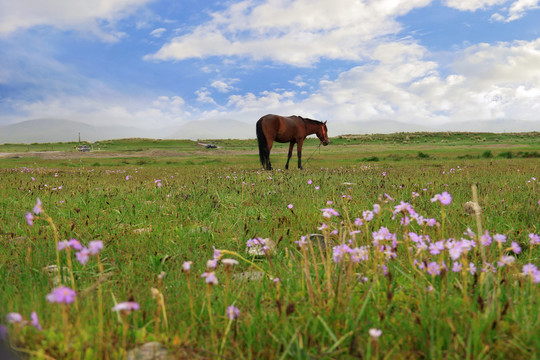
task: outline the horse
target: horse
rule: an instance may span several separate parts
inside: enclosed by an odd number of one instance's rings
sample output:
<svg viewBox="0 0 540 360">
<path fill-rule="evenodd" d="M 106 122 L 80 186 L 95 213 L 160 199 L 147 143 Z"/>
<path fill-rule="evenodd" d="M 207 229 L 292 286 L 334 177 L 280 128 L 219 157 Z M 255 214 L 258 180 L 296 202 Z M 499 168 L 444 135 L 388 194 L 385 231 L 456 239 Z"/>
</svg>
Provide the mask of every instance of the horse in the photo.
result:
<svg viewBox="0 0 540 360">
<path fill-rule="evenodd" d="M 298 168 L 302 169 L 301 161 L 302 147 L 305 138 L 309 135 L 316 134 L 320 141 L 325 146 L 329 144 L 326 122 L 301 117 L 295 115 L 287 117 L 269 114 L 260 118 L 256 125 L 256 132 L 258 141 L 260 161 L 263 166 L 266 170 L 272 170 L 272 166 L 270 160 L 270 154 L 274 141 L 281 143 L 290 142 L 287 162 L 284 169 L 288 169 L 293 150 L 295 144 L 297 144 Z"/>
</svg>

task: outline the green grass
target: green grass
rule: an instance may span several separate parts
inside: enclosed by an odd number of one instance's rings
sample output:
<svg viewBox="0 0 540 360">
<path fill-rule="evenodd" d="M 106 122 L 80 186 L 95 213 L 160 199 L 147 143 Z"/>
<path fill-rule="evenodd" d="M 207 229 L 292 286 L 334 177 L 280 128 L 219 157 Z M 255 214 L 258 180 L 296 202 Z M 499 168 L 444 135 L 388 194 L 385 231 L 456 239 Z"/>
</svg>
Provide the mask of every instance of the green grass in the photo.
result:
<svg viewBox="0 0 540 360">
<path fill-rule="evenodd" d="M 174 358 L 239 358 L 352 359 L 356 358 L 439 359 L 528 359 L 540 357 L 540 313 L 538 303 L 540 285 L 520 273 L 524 264 L 540 265 L 539 245 L 530 245 L 528 234 L 540 234 L 539 173 L 538 158 L 500 155 L 540 151 L 538 136 L 513 138 L 499 134 L 482 134 L 488 144 L 467 145 L 475 136 L 453 135 L 441 146 L 438 136 L 409 136 L 409 143 L 397 143 L 397 134 L 365 144 L 333 138 L 330 146 L 318 150 L 316 139 L 309 141 L 304 152 L 305 171 L 260 171 L 255 141 L 228 141 L 219 152 L 199 152 L 198 145 L 190 156 L 149 156 L 145 149 L 156 149 L 147 140 L 119 141 L 114 151 L 123 152 L 118 157 L 61 159 L 0 158 L 0 324 L 9 312 L 19 312 L 27 320 L 35 310 L 44 330 L 18 324 L 7 324 L 11 347 L 33 358 L 78 359 L 125 358 L 125 351 L 150 341 L 160 341 Z M 100 239 L 105 245 L 98 259 L 92 256 L 84 267 L 71 255 L 74 285 L 68 272 L 62 283 L 78 290 L 77 304 L 50 304 L 45 297 L 54 287 L 53 278 L 41 269 L 57 263 L 54 232 L 48 222 L 36 218 L 33 226 L 26 225 L 25 213 L 32 210 L 38 196 L 55 225 L 59 240 L 75 238 L 85 244 Z M 476 264 L 477 274 L 451 271 L 453 263 L 447 250 L 438 255 L 416 250 L 409 231 L 429 236 L 432 241 L 467 238 L 463 233 L 469 228 L 478 233 L 478 224 L 492 235 L 506 234 L 507 243 L 478 246 L 459 258 L 462 265 Z M 350 247 L 369 246 L 369 259 L 358 263 L 332 261 L 332 246 L 296 246 L 302 235 L 321 232 L 331 245 L 351 242 Z M 230 251 L 239 262 L 230 272 L 221 264 L 216 271 L 220 284 L 209 287 L 201 277 L 214 248 Z M 402 201 L 409 202 L 420 215 L 438 220 L 438 226 L 402 225 L 403 212 L 393 218 L 392 210 Z M 253 259 L 246 254 L 246 241 L 257 237 L 273 239 L 277 249 L 271 256 Z M 396 236 L 397 245 L 387 257 L 374 248 L 371 234 L 383 227 Z M 463 211 L 463 204 L 472 200 L 472 184 L 477 185 L 482 223 Z M 497 269 L 497 262 L 515 240 L 523 249 L 513 264 Z M 120 318 L 110 309 L 119 301 L 137 301 L 142 309 Z M 355 220 L 378 203 L 383 209 L 373 220 L 357 227 Z M 443 263 L 449 268 L 438 275 L 430 275 L 417 264 Z M 283 166 L 286 160 L 286 144 L 272 150 L 272 163 Z M 452 203 L 446 207 L 430 199 L 446 190 L 452 195 Z M 262 280 L 240 282 L 235 275 L 263 271 Z M 225 315 L 227 306 L 233 304 L 241 310 L 239 318 L 231 322 Z M 320 209 L 331 207 L 341 214 L 340 218 L 325 219 Z M 377 341 L 370 338 L 369 329 L 382 329 L 382 335 Z M 498 270 L 483 272 L 482 256 Z M 193 261 L 189 276 L 181 270 L 184 261 Z M 59 254 L 61 266 L 68 267 L 66 251 Z M 163 295 L 164 304 L 152 296 L 151 287 Z M 318 230 L 322 223 L 329 225 L 327 230 Z M 489 149 L 494 157 L 482 155 Z"/>
</svg>

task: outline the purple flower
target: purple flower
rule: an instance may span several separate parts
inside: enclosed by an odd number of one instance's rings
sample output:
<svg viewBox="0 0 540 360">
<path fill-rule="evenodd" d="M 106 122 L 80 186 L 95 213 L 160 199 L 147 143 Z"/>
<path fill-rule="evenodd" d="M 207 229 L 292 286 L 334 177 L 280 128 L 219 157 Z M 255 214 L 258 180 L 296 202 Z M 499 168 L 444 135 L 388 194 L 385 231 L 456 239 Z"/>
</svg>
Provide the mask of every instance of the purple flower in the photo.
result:
<svg viewBox="0 0 540 360">
<path fill-rule="evenodd" d="M 207 261 L 207 269 L 215 269 L 217 266 L 217 259 L 212 259 Z"/>
<path fill-rule="evenodd" d="M 462 264 L 458 262 L 454 262 L 453 264 L 452 271 L 455 272 L 460 272 L 462 269 Z"/>
<path fill-rule="evenodd" d="M 363 211 L 362 216 L 364 220 L 369 222 L 370 221 L 372 220 L 374 216 L 372 211 L 368 210 L 364 210 L 366 211 Z"/>
<path fill-rule="evenodd" d="M 21 314 L 15 312 L 11 312 L 7 314 L 6 315 L 5 319 L 7 323 L 13 324 L 17 323 L 21 323 L 23 322 L 23 318 Z"/>
<path fill-rule="evenodd" d="M 97 255 L 103 248 L 103 242 L 100 240 L 89 241 L 88 247 L 89 253 L 92 255 Z"/>
<path fill-rule="evenodd" d="M 532 245 L 535 245 L 540 244 L 540 235 L 534 234 L 535 233 L 531 233 L 529 234 L 530 242 L 528 242 Z"/>
<path fill-rule="evenodd" d="M 81 250 L 82 248 L 82 246 L 80 242 L 76 239 L 71 239 L 68 241 L 68 245 L 72 248 L 76 250 Z"/>
<path fill-rule="evenodd" d="M 367 261 L 369 258 L 369 252 L 367 247 L 366 246 L 362 246 L 359 248 L 355 248 L 351 250 L 350 249 L 350 253 L 351 261 L 357 263 L 361 261 Z"/>
<path fill-rule="evenodd" d="M 480 237 L 480 243 L 485 246 L 487 246 L 491 245 L 492 241 L 492 237 L 489 234 L 488 230 L 486 230 L 484 234 Z"/>
<path fill-rule="evenodd" d="M 369 334 L 373 340 L 378 340 L 378 339 L 382 334 L 382 330 L 374 328 L 373 328 L 369 330 Z"/>
<path fill-rule="evenodd" d="M 206 272 L 201 275 L 204 279 L 205 277 L 205 282 L 210 285 L 216 285 L 218 284 L 218 280 L 214 272 Z"/>
<path fill-rule="evenodd" d="M 310 178 L 307 183 L 310 185 L 312 184 L 312 180 Z"/>
<path fill-rule="evenodd" d="M 112 309 L 112 311 L 119 311 L 125 314 L 128 314 L 132 312 L 140 309 L 140 305 L 136 302 L 132 301 L 128 301 L 126 302 L 122 302 L 115 305 Z"/>
<path fill-rule="evenodd" d="M 516 254 L 517 254 L 521 253 L 522 250 L 520 246 L 517 242 L 513 241 L 511 244 L 511 248 L 510 249 Z"/>
<path fill-rule="evenodd" d="M 374 204 L 373 207 L 373 213 L 378 214 L 380 213 L 381 207 L 379 204 Z"/>
<path fill-rule="evenodd" d="M 233 305 L 229 305 L 226 310 L 226 314 L 227 318 L 231 320 L 235 320 L 240 314 L 240 310 L 236 307 Z"/>
<path fill-rule="evenodd" d="M 68 304 L 74 302 L 76 297 L 76 292 L 73 290 L 67 287 L 63 286 L 56 288 L 49 294 L 46 297 L 47 300 L 52 303 L 61 303 Z"/>
<path fill-rule="evenodd" d="M 80 251 L 75 254 L 77 261 L 78 261 L 83 265 L 85 265 L 89 258 L 90 253 L 88 249 L 85 247 L 83 247 Z"/>
<path fill-rule="evenodd" d="M 333 247 L 333 260 L 335 263 L 339 263 L 347 253 L 351 252 L 351 250 L 349 246 L 345 244 L 343 244 Z"/>
<path fill-rule="evenodd" d="M 36 198 L 36 203 L 33 209 L 34 214 L 38 215 L 39 214 L 43 212 L 42 203 L 40 199 L 38 198 Z"/>
<path fill-rule="evenodd" d="M 42 329 L 41 325 L 40 325 L 37 313 L 35 311 L 31 313 L 31 322 L 34 327 L 38 330 L 41 331 Z"/>
<path fill-rule="evenodd" d="M 292 205 L 294 204 L 288 204 L 287 208 L 288 206 L 288 209 L 291 209 L 292 210 L 294 206 Z"/>
<path fill-rule="evenodd" d="M 189 272 L 191 269 L 192 261 L 188 261 L 184 262 L 182 266 L 182 270 L 185 272 Z"/>
<path fill-rule="evenodd" d="M 426 270 L 428 274 L 432 275 L 433 276 L 440 275 L 441 271 L 441 269 L 440 265 L 436 262 L 430 262 L 428 265 Z"/>
<path fill-rule="evenodd" d="M 444 241 L 442 240 L 437 242 L 436 242 L 429 245 L 429 249 L 431 254 L 434 255 L 440 254 L 443 250 L 444 252 Z"/>
<path fill-rule="evenodd" d="M 331 208 L 323 208 L 325 209 L 321 209 L 323 217 L 330 218 L 334 216 L 337 217 L 341 216 L 340 215 L 337 211 Z"/>
<path fill-rule="evenodd" d="M 506 242 L 507 238 L 505 235 L 501 234 L 496 234 L 493 236 L 493 240 L 498 243 L 502 243 Z"/>
<path fill-rule="evenodd" d="M 498 267 L 503 267 L 506 265 L 510 265 L 514 263 L 515 262 L 515 258 L 513 256 L 509 255 L 502 255 L 500 260 L 497 262 Z"/>
<path fill-rule="evenodd" d="M 298 245 L 298 247 L 302 248 L 302 246 L 307 244 L 308 243 L 307 241 L 307 237 L 305 236 L 301 236 L 301 239 L 294 242 Z"/>
<path fill-rule="evenodd" d="M 475 264 L 471 262 L 470 264 L 469 262 L 469 266 L 468 270 L 470 273 L 470 274 L 474 275 L 476 272 L 476 268 Z"/>
<path fill-rule="evenodd" d="M 528 275 L 532 276 L 534 274 L 538 272 L 536 265 L 530 263 L 525 265 L 522 268 L 522 275 Z"/>
<path fill-rule="evenodd" d="M 431 202 L 439 201 L 442 205 L 448 205 L 451 203 L 452 199 L 451 195 L 447 192 L 445 191 L 440 194 L 436 194 L 431 200 Z"/>
<path fill-rule="evenodd" d="M 30 212 L 27 212 L 25 216 L 26 221 L 29 226 L 33 226 L 33 220 L 35 219 L 34 215 Z"/>
</svg>

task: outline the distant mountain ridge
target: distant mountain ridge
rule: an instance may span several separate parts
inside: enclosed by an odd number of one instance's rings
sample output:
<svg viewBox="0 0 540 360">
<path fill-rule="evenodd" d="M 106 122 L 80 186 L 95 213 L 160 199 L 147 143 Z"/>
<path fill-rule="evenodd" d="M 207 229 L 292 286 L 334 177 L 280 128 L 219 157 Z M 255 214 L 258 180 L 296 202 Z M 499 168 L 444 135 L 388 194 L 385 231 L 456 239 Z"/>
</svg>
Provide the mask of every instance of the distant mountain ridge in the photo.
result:
<svg viewBox="0 0 540 360">
<path fill-rule="evenodd" d="M 93 142 L 102 140 L 141 137 L 139 138 L 157 138 L 201 140 L 208 139 L 252 139 L 256 137 L 255 130 L 255 123 L 252 124 L 230 119 L 217 119 L 189 121 L 176 128 L 149 130 L 126 126 L 95 126 L 76 121 L 61 119 L 35 119 L 9 125 L 0 126 L 0 143 L 37 143 L 78 141 L 80 136 L 81 141 Z M 424 131 L 428 132 L 449 131 L 472 132 L 519 132 L 540 131 L 540 121 L 536 122 L 512 120 L 473 121 L 461 123 L 450 123 L 437 126 L 410 124 L 392 120 L 380 120 L 376 121 L 359 121 L 341 122 L 337 121 L 328 123 L 329 137 L 348 134 L 365 134 Z"/>
</svg>

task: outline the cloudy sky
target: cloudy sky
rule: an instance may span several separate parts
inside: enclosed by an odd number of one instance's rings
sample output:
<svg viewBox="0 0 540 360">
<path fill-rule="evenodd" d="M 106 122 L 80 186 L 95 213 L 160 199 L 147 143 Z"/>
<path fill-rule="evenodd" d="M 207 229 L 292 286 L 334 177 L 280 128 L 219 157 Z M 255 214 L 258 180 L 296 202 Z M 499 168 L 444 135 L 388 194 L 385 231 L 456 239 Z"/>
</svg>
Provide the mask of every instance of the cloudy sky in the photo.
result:
<svg viewBox="0 0 540 360">
<path fill-rule="evenodd" d="M 126 125 L 149 129 L 174 127 L 195 119 L 233 119 L 252 124 L 265 113 L 292 114 L 337 122 L 393 120 L 408 124 L 431 125 L 500 119 L 519 120 L 540 123 L 540 0 L 234 0 L 212 1 L 190 0 L 0 0 L 0 126 L 37 118 L 71 119 L 97 125 Z"/>
</svg>

